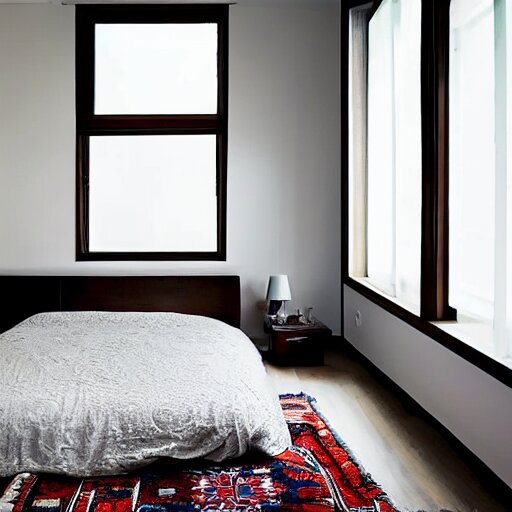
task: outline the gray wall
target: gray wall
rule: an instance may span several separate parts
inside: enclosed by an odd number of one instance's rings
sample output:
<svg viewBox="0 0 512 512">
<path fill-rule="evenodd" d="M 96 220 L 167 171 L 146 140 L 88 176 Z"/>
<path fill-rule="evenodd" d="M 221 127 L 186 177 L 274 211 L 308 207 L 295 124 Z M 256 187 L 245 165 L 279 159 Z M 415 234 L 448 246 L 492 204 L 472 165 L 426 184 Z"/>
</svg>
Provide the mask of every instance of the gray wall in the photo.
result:
<svg viewBox="0 0 512 512">
<path fill-rule="evenodd" d="M 345 285 L 344 289 L 345 305 L 345 337 L 360 351 L 410 395 L 426 410 L 442 423 L 461 441 L 493 470 L 507 484 L 512 488 L 512 390 L 494 378 L 365 298 Z M 357 310 L 362 313 L 362 325 L 358 328 L 353 320 Z"/>
<path fill-rule="evenodd" d="M 230 59 L 228 199 L 228 262 L 109 262 L 76 263 L 74 256 L 75 105 L 74 90 L 74 7 L 53 5 L 0 5 L 0 273 L 89 274 L 240 274 L 242 279 L 242 323 L 246 333 L 259 334 L 263 317 L 255 304 L 264 297 L 268 274 L 289 273 L 293 299 L 291 306 L 314 306 L 317 315 L 337 333 L 341 332 L 340 289 L 340 196 L 339 7 L 335 2 L 312 2 L 245 4 L 232 6 L 230 22 Z"/>
</svg>

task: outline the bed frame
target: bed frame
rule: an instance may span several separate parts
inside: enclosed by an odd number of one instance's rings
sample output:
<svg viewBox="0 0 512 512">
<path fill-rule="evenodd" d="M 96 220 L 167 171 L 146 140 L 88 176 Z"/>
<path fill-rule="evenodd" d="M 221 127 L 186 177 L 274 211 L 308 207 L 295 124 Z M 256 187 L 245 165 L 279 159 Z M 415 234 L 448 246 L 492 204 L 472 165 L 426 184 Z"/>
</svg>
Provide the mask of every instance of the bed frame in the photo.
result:
<svg viewBox="0 0 512 512">
<path fill-rule="evenodd" d="M 4 332 L 35 313 L 54 311 L 111 311 L 176 312 L 206 316 L 221 320 L 235 327 L 240 327 L 240 276 L 110 276 L 106 277 L 90 276 L 0 276 L 0 332 Z"/>
</svg>

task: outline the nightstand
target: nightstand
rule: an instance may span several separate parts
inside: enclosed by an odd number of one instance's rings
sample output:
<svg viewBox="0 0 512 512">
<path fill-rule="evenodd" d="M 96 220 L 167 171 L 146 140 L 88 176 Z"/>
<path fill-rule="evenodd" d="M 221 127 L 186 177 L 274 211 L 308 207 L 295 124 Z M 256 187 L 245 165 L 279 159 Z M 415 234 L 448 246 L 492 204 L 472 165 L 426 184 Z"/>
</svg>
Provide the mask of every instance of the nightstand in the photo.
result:
<svg viewBox="0 0 512 512">
<path fill-rule="evenodd" d="M 324 348 L 331 338 L 332 331 L 322 323 L 315 319 L 313 324 L 285 325 L 281 325 L 275 324 L 270 327 L 270 348 L 268 356 L 269 361 L 280 366 L 318 366 L 324 364 Z"/>
</svg>

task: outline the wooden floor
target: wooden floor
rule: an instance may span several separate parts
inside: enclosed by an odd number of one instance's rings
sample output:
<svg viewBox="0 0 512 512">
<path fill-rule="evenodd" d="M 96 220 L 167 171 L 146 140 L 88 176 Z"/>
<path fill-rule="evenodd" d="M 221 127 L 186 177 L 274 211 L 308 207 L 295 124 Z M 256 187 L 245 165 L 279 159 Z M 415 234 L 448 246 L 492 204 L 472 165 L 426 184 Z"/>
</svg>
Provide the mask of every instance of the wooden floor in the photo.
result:
<svg viewBox="0 0 512 512">
<path fill-rule="evenodd" d="M 304 391 L 317 399 L 318 406 L 364 467 L 383 488 L 402 512 L 413 511 L 512 512 L 512 502 L 507 505 L 493 498 L 491 490 L 479 481 L 475 474 L 434 427 L 411 412 L 391 389 L 370 373 L 352 353 L 332 353 L 327 355 L 326 366 L 307 368 L 279 368 L 266 363 L 267 369 L 276 391 L 280 393 Z"/>
</svg>

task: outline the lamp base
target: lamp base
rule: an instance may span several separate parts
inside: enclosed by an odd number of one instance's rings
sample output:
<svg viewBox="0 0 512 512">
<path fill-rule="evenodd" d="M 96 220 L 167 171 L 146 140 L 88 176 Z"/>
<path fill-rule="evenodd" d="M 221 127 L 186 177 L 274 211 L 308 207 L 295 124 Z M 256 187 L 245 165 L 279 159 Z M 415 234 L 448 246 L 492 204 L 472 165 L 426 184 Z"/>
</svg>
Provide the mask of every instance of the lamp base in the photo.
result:
<svg viewBox="0 0 512 512">
<path fill-rule="evenodd" d="M 268 312 L 268 316 L 276 316 L 282 305 L 283 301 L 279 300 L 271 300 L 269 301 Z"/>
<path fill-rule="evenodd" d="M 285 323 L 287 318 L 286 307 L 286 302 L 284 299 L 282 302 L 282 306 L 277 313 L 277 321 L 279 324 L 283 324 Z"/>
</svg>

